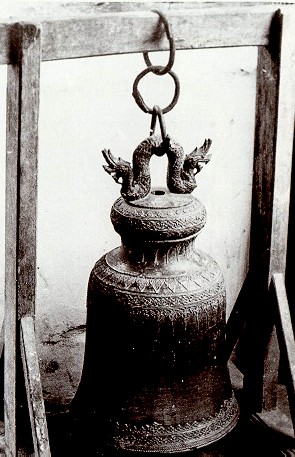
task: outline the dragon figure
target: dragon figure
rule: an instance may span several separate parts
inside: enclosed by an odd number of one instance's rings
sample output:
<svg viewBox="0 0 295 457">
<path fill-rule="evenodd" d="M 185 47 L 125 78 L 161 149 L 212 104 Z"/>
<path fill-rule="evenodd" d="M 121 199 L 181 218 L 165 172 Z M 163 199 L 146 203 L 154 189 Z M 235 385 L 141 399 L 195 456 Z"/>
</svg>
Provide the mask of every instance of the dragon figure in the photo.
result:
<svg viewBox="0 0 295 457">
<path fill-rule="evenodd" d="M 152 135 L 141 142 L 135 150 L 133 154 L 132 165 L 127 161 L 113 156 L 110 150 L 104 149 L 102 152 L 107 164 L 103 166 L 106 172 L 110 174 L 116 182 L 122 184 L 121 190 L 121 194 L 124 199 L 128 201 L 136 200 L 144 197 L 150 192 L 151 186 L 151 181 L 149 163 L 153 154 L 161 156 L 166 153 L 168 158 L 167 187 L 173 193 L 190 193 L 197 187 L 195 176 L 210 159 L 211 155 L 207 154 L 211 144 L 211 139 L 206 139 L 200 148 L 195 148 L 191 153 L 184 156 L 183 147 L 167 135 L 163 141 L 162 135 Z"/>
</svg>

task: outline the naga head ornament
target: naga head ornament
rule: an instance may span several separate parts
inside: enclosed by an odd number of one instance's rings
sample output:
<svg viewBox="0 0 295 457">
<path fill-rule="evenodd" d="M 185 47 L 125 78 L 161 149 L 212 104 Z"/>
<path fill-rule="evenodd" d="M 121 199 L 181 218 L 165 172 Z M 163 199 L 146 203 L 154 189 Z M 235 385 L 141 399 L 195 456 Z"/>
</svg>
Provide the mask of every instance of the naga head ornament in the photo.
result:
<svg viewBox="0 0 295 457">
<path fill-rule="evenodd" d="M 151 192 L 150 161 L 153 154 L 160 156 L 166 154 L 168 158 L 167 187 L 171 193 L 182 194 L 190 193 L 197 187 L 195 176 L 202 168 L 204 164 L 208 163 L 211 157 L 208 153 L 211 143 L 211 139 L 206 139 L 200 148 L 196 147 L 190 154 L 185 155 L 182 146 L 167 134 L 163 115 L 171 110 L 177 103 L 180 92 L 180 85 L 178 77 L 172 70 L 175 57 L 175 42 L 167 19 L 161 11 L 154 10 L 159 15 L 160 21 L 164 27 L 169 44 L 169 59 L 166 66 L 153 65 L 149 57 L 148 52 L 144 52 L 144 58 L 147 68 L 140 72 L 134 81 L 132 94 L 138 106 L 144 112 L 152 115 L 150 131 L 150 136 L 142 141 L 133 153 L 132 164 L 120 158 L 114 157 L 110 150 L 104 149 L 102 152 L 107 163 L 104 167 L 105 171 L 111 175 L 115 181 L 122 184 L 121 195 L 127 201 L 137 200 L 145 197 Z M 162 109 L 157 104 L 152 108 L 145 103 L 138 87 L 139 83 L 149 72 L 159 76 L 169 74 L 173 80 L 175 88 L 173 98 L 169 105 Z M 159 120 L 161 135 L 156 135 L 155 130 L 157 119 Z"/>
<path fill-rule="evenodd" d="M 151 181 L 149 164 L 153 154 L 160 156 L 166 154 L 168 158 L 167 185 L 170 192 L 179 194 L 190 193 L 197 187 L 195 176 L 201 170 L 204 165 L 210 161 L 211 156 L 208 152 L 212 143 L 210 139 L 206 139 L 200 148 L 196 147 L 191 153 L 185 155 L 182 146 L 168 135 L 163 139 L 161 135 L 157 135 L 153 134 L 141 142 L 133 153 L 132 164 L 120 158 L 114 157 L 110 150 L 104 149 L 102 152 L 107 164 L 103 166 L 106 172 L 110 174 L 114 180 L 122 185 L 121 190 L 121 194 L 125 200 L 130 201 L 139 199 L 145 197 L 151 190 Z"/>
</svg>

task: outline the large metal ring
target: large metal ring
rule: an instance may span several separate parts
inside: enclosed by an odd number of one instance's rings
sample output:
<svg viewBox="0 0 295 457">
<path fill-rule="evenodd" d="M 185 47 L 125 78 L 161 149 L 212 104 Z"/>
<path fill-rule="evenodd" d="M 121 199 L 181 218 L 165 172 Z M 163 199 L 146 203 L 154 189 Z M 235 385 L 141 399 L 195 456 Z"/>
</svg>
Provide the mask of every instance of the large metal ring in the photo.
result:
<svg viewBox="0 0 295 457">
<path fill-rule="evenodd" d="M 132 94 L 136 102 L 141 109 L 146 113 L 153 114 L 153 109 L 146 105 L 139 91 L 138 86 L 139 81 L 147 74 L 151 72 L 155 73 L 155 69 L 160 70 L 166 67 L 158 66 L 150 66 L 142 71 L 136 78 L 133 85 L 133 90 Z M 168 106 L 161 110 L 163 114 L 169 112 L 176 104 L 178 100 L 180 91 L 180 85 L 179 80 L 176 74 L 170 70 L 170 71 L 166 72 L 171 75 L 174 81 L 175 85 L 175 90 L 173 98 L 171 102 Z"/>
<path fill-rule="evenodd" d="M 157 10 L 152 10 L 158 14 L 161 20 L 165 27 L 166 34 L 169 42 L 170 47 L 169 50 L 169 59 L 167 65 L 164 67 L 155 66 L 151 63 L 149 56 L 147 51 L 143 52 L 144 59 L 147 66 L 149 67 L 153 67 L 153 73 L 157 74 L 158 75 L 163 75 L 167 73 L 171 70 L 174 63 L 175 57 L 175 45 L 173 37 L 170 28 L 169 24 L 166 18 L 163 13 Z"/>
</svg>

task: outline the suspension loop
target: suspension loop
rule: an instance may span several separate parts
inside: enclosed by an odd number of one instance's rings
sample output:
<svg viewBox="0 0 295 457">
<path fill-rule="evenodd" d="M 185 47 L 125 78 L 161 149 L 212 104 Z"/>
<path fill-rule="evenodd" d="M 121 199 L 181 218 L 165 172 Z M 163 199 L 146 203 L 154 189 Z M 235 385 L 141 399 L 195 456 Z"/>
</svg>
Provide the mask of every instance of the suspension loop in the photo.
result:
<svg viewBox="0 0 295 457">
<path fill-rule="evenodd" d="M 150 135 L 155 134 L 157 119 L 159 119 L 160 128 L 163 141 L 167 138 L 165 122 L 163 115 L 171 110 L 176 104 L 178 100 L 180 92 L 180 83 L 176 74 L 171 70 L 175 59 L 175 45 L 173 37 L 167 20 L 163 13 L 157 10 L 152 10 L 159 15 L 160 19 L 159 27 L 161 25 L 161 21 L 164 26 L 167 37 L 170 45 L 169 52 L 169 59 L 166 66 L 157 66 L 152 64 L 149 58 L 148 52 L 143 53 L 147 68 L 142 71 L 136 78 L 133 84 L 132 94 L 137 104 L 144 112 L 152 115 L 150 130 Z M 150 72 L 157 75 L 161 75 L 169 74 L 173 79 L 175 86 L 174 94 L 171 102 L 169 105 L 162 109 L 157 105 L 152 108 L 145 103 L 138 87 L 140 80 Z"/>
<path fill-rule="evenodd" d="M 156 126 L 157 118 L 159 119 L 159 122 L 162 139 L 164 141 L 167 136 L 166 129 L 165 121 L 164 119 L 163 112 L 159 106 L 155 105 L 153 108 L 151 123 L 150 132 L 150 136 L 154 135 Z M 164 152 L 161 153 L 164 154 Z"/>
<path fill-rule="evenodd" d="M 154 109 L 157 113 L 157 114 L 159 121 L 162 138 L 163 142 L 164 141 L 167 135 L 166 131 L 166 127 L 164 119 L 163 112 L 160 108 L 160 107 L 156 105 L 155 104 Z"/>
<path fill-rule="evenodd" d="M 151 122 L 150 131 L 150 136 L 154 135 L 155 132 L 157 119 L 158 115 L 156 109 L 156 104 L 153 109 Z"/>
<path fill-rule="evenodd" d="M 169 43 L 169 59 L 167 64 L 165 67 L 159 66 L 154 66 L 151 62 L 147 51 L 143 53 L 144 59 L 147 66 L 153 68 L 152 72 L 158 75 L 163 75 L 169 72 L 172 68 L 174 63 L 175 57 L 175 45 L 173 37 L 170 28 L 169 24 L 166 18 L 163 13 L 157 10 L 153 10 L 154 12 L 158 14 L 161 20 L 164 25 L 166 33 Z"/>
<path fill-rule="evenodd" d="M 133 90 L 132 94 L 136 102 L 141 109 L 146 113 L 153 114 L 153 109 L 148 106 L 144 101 L 139 91 L 138 86 L 140 80 L 147 74 L 151 72 L 155 73 L 154 72 L 154 68 L 162 69 L 162 66 L 156 67 L 152 66 L 143 70 L 136 78 L 133 85 Z M 173 79 L 175 84 L 175 89 L 173 98 L 170 104 L 162 110 L 163 115 L 164 114 L 170 111 L 176 104 L 178 100 L 180 91 L 180 85 L 179 80 L 176 74 L 170 70 L 168 73 Z"/>
</svg>

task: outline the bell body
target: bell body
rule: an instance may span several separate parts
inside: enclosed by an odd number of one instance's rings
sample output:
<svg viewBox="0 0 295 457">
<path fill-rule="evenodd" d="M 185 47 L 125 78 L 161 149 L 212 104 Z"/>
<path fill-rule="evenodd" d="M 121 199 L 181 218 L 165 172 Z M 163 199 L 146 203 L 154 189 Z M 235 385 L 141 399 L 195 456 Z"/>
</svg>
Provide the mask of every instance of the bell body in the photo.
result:
<svg viewBox="0 0 295 457">
<path fill-rule="evenodd" d="M 91 393 L 93 413 L 96 415 L 105 446 L 123 450 L 164 453 L 174 453 L 187 451 L 204 446 L 221 438 L 233 428 L 238 419 L 238 407 L 232 391 L 227 364 L 224 354 L 226 297 L 224 278 L 218 265 L 210 256 L 195 247 L 195 237 L 205 224 L 206 212 L 202 204 L 191 195 L 177 195 L 158 189 L 145 198 L 129 204 L 120 197 L 113 205 L 111 217 L 115 230 L 121 235 L 122 245 L 103 256 L 96 264 L 91 273 L 88 291 L 86 349 L 81 388 Z"/>
</svg>

